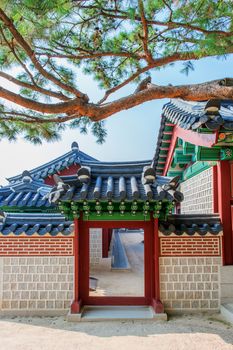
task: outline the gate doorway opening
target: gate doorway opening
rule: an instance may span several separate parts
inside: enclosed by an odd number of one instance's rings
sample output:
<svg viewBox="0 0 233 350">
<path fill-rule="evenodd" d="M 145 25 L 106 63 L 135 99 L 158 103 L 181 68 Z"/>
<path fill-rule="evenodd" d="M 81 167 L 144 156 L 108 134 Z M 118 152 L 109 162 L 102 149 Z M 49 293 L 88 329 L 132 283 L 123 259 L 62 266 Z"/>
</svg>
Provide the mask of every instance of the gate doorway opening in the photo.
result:
<svg viewBox="0 0 233 350">
<path fill-rule="evenodd" d="M 128 229 L 124 228 L 106 229 L 99 229 L 89 228 L 89 297 L 145 297 L 145 272 L 144 245 L 144 230 L 140 228 Z"/>
<path fill-rule="evenodd" d="M 89 220 L 75 219 L 74 255 L 75 259 L 74 282 L 74 299 L 71 305 L 71 314 L 81 313 L 82 309 L 87 306 L 151 306 L 156 313 L 163 313 L 164 309 L 160 300 L 159 287 L 159 250 L 158 227 L 158 219 L 152 219 L 147 221 L 137 220 L 132 221 L 128 220 L 115 221 L 99 220 Z M 113 231 L 123 234 L 122 228 L 124 228 L 124 232 L 127 238 L 137 227 L 137 236 L 141 240 L 134 243 L 140 245 L 143 253 L 144 264 L 139 263 L 142 269 L 140 279 L 144 282 L 138 284 L 142 287 L 130 291 L 129 286 L 124 289 L 124 292 L 115 290 L 104 287 L 103 284 L 107 280 L 99 278 L 100 282 L 99 286 L 105 291 L 100 295 L 91 292 L 100 292 L 96 285 L 95 290 L 90 291 L 90 277 L 98 278 L 96 271 L 92 270 L 90 262 L 90 229 L 100 229 L 103 235 L 109 232 L 109 241 L 102 241 L 105 246 L 103 250 L 104 255 L 108 256 L 109 248 L 113 239 Z M 118 284 L 122 281 L 122 272 L 119 273 Z"/>
</svg>

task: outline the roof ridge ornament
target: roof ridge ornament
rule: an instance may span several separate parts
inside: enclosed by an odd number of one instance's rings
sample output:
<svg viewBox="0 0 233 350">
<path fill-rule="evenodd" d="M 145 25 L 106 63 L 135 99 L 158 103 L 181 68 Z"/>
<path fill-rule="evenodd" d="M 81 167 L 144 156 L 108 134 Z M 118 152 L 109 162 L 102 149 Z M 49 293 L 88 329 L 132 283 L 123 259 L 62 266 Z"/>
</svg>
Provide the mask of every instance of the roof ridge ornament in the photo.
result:
<svg viewBox="0 0 233 350">
<path fill-rule="evenodd" d="M 86 184 L 90 182 L 91 176 L 91 168 L 87 166 L 81 166 L 80 170 L 79 168 L 77 172 L 78 180 L 82 183 L 86 183 Z"/>
<path fill-rule="evenodd" d="M 31 183 L 33 180 L 31 175 L 29 171 L 28 170 L 24 170 L 22 173 L 22 181 L 25 183 Z"/>
<path fill-rule="evenodd" d="M 144 185 L 149 184 L 153 184 L 155 182 L 156 178 L 156 174 L 155 169 L 151 166 L 145 166 L 143 169 L 142 178 L 142 182 Z"/>
<path fill-rule="evenodd" d="M 53 177 L 54 180 L 56 185 L 48 194 L 48 198 L 50 203 L 56 203 L 60 198 L 70 187 L 69 185 L 65 184 L 63 180 L 56 174 L 54 174 Z"/>
</svg>

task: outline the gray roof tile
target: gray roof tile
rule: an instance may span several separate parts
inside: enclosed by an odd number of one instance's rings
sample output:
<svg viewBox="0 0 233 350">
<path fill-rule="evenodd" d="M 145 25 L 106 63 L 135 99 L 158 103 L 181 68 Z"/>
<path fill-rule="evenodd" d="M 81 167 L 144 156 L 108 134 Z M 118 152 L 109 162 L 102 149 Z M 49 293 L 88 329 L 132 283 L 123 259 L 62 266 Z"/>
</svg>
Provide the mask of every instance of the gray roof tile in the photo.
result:
<svg viewBox="0 0 233 350">
<path fill-rule="evenodd" d="M 220 218 L 218 214 L 186 214 L 180 215 L 172 215 L 168 216 L 166 221 L 160 221 L 159 230 L 164 236 L 176 235 L 181 236 L 186 234 L 191 236 L 195 234 L 204 235 L 209 233 L 215 235 L 222 233 L 222 226 Z"/>
<path fill-rule="evenodd" d="M 49 233 L 53 236 L 62 235 L 68 236 L 73 234 L 74 228 L 72 221 L 66 221 L 64 216 L 60 214 L 45 214 L 37 213 L 39 214 L 15 213 L 5 213 L 5 216 L 0 218 L 0 235 L 6 236 L 13 233 L 18 236 L 23 235 L 30 236 L 36 234 L 42 236 Z"/>
</svg>

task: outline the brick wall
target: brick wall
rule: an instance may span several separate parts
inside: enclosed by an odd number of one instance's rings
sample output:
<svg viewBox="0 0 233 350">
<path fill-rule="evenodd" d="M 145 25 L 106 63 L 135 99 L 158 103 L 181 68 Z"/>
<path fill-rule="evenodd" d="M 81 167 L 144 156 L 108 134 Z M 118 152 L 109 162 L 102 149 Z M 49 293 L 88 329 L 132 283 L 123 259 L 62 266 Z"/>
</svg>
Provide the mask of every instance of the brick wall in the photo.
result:
<svg viewBox="0 0 233 350">
<path fill-rule="evenodd" d="M 220 256 L 221 252 L 220 237 L 215 237 L 166 237 L 160 238 L 160 255 L 163 256 Z"/>
<path fill-rule="evenodd" d="M 203 214 L 208 213 L 213 213 L 213 199 L 212 176 L 212 168 L 208 168 L 210 169 L 205 170 L 199 174 L 183 182 L 180 186 L 180 190 L 184 195 L 184 200 L 181 204 L 181 214 L 190 213 L 199 213 Z"/>
<path fill-rule="evenodd" d="M 219 310 L 220 304 L 220 297 L 219 293 L 220 285 L 220 275 L 221 257 L 181 257 L 177 258 L 171 257 L 160 257 L 160 277 L 161 299 L 165 307 L 165 311 L 175 312 L 178 311 L 202 311 Z"/>
<path fill-rule="evenodd" d="M 34 314 L 50 315 L 64 313 L 68 311 L 70 304 L 73 299 L 73 257 L 0 257 L 0 314 L 8 314 L 11 310 L 13 315 L 22 313 L 23 315 Z"/>
<path fill-rule="evenodd" d="M 37 256 L 47 255 L 58 256 L 66 256 L 73 255 L 73 238 L 71 237 L 16 237 L 11 237 L 0 237 L 0 256 L 26 256 L 30 255 Z"/>
<path fill-rule="evenodd" d="M 99 264 L 102 260 L 102 229 L 96 228 L 91 228 L 90 231 L 90 264 L 91 266 L 95 266 Z"/>
</svg>

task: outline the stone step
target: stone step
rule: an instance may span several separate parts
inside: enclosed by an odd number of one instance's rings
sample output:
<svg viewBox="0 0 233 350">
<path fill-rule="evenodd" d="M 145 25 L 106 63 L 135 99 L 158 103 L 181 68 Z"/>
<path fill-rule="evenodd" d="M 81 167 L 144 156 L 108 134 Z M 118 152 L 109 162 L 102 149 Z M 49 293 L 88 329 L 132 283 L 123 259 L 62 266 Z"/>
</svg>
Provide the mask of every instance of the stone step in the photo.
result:
<svg viewBox="0 0 233 350">
<path fill-rule="evenodd" d="M 160 314 L 155 313 L 152 307 L 148 306 L 85 306 L 83 309 L 81 314 L 70 314 L 67 316 L 67 320 L 72 322 L 83 321 L 95 322 L 98 321 L 106 321 L 114 320 L 118 321 L 123 320 L 148 320 L 167 321 L 167 314 L 164 313 Z"/>
<path fill-rule="evenodd" d="M 226 319 L 225 320 L 233 324 L 233 303 L 229 303 L 227 304 L 222 304 L 221 307 L 221 312 L 222 316 Z"/>
</svg>

